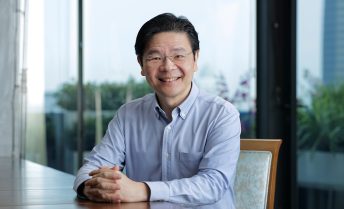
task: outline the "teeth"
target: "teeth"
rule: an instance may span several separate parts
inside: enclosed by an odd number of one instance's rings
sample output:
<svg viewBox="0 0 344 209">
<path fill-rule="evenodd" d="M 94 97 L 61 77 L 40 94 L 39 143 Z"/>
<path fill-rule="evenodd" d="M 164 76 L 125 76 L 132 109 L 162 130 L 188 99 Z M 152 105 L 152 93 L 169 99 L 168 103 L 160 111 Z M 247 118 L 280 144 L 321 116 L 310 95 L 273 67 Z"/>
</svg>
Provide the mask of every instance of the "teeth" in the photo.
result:
<svg viewBox="0 0 344 209">
<path fill-rule="evenodd" d="M 160 79 L 165 82 L 170 82 L 174 81 L 178 79 L 177 77 L 172 77 L 174 78 L 166 78 Z"/>
</svg>

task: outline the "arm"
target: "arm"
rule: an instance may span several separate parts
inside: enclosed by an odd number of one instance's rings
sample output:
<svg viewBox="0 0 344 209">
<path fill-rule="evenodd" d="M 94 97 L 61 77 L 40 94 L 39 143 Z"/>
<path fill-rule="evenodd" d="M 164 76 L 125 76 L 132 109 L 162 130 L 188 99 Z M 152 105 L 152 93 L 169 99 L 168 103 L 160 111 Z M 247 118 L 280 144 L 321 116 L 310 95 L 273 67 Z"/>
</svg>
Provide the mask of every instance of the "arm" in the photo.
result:
<svg viewBox="0 0 344 209">
<path fill-rule="evenodd" d="M 240 151 L 240 125 L 239 114 L 237 111 L 233 114 L 224 114 L 215 121 L 213 126 L 210 130 L 207 139 L 203 156 L 199 166 L 199 170 L 197 174 L 189 178 L 179 179 L 163 182 L 145 182 L 149 185 L 151 192 L 151 201 L 159 200 L 182 203 L 209 204 L 218 201 L 223 196 L 225 192 L 229 193 L 228 198 L 234 198 L 233 194 L 233 190 L 236 166 Z"/>
<path fill-rule="evenodd" d="M 104 166 L 109 167 L 113 167 L 117 165 L 124 168 L 125 150 L 124 138 L 120 127 L 120 125 L 117 113 L 113 120 L 109 124 L 108 129 L 103 139 L 98 145 L 94 147 L 89 156 L 85 158 L 85 162 L 83 166 L 79 170 L 77 174 L 76 178 L 74 182 L 74 189 L 77 193 L 79 186 L 87 180 L 91 179 L 89 173 L 100 168 Z"/>
<path fill-rule="evenodd" d="M 92 151 L 89 156 L 85 158 L 85 162 L 78 172 L 74 185 L 74 190 L 77 191 L 79 197 L 88 199 L 99 202 L 135 202 L 146 201 L 149 199 L 150 191 L 148 187 L 145 183 L 132 181 L 119 170 L 124 167 L 125 149 L 124 137 L 121 130 L 118 115 L 116 115 L 109 125 L 106 134 L 103 139 Z"/>
</svg>

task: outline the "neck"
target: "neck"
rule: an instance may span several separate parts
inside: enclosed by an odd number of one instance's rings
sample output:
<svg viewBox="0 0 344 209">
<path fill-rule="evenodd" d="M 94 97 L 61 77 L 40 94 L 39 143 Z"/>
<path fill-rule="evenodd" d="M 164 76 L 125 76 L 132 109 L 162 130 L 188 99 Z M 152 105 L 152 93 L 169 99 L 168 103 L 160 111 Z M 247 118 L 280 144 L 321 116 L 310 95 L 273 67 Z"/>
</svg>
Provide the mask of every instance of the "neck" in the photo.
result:
<svg viewBox="0 0 344 209">
<path fill-rule="evenodd" d="M 172 111 L 183 102 L 187 98 L 190 93 L 191 89 L 191 84 L 190 87 L 188 91 L 187 91 L 185 95 L 180 98 L 175 97 L 171 98 L 167 97 L 164 97 L 157 95 L 158 102 L 160 106 L 164 111 L 167 117 L 171 122 L 172 120 Z"/>
<path fill-rule="evenodd" d="M 168 120 L 171 121 L 172 121 L 172 113 L 173 109 L 179 105 L 179 103 L 177 104 L 175 104 L 171 102 L 165 101 L 167 100 L 162 100 L 158 99 L 160 107 L 164 110 L 165 113 Z"/>
</svg>

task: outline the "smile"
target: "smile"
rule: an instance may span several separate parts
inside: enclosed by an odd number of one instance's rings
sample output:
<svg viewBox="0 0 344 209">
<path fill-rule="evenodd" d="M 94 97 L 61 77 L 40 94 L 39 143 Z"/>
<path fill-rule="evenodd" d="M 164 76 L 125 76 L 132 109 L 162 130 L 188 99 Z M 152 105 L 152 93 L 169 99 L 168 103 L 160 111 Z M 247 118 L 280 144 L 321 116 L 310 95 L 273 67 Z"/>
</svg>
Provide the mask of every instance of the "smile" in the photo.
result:
<svg viewBox="0 0 344 209">
<path fill-rule="evenodd" d="M 170 77 L 168 78 L 159 78 L 160 81 L 165 82 L 172 82 L 177 80 L 181 77 Z"/>
</svg>

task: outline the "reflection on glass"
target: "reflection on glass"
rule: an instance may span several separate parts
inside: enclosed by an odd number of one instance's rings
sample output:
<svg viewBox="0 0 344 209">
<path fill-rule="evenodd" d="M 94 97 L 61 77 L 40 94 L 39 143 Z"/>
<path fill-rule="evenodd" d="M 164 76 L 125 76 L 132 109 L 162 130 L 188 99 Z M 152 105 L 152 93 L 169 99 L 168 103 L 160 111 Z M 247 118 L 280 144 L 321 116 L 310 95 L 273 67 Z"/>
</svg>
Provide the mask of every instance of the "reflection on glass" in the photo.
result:
<svg viewBox="0 0 344 209">
<path fill-rule="evenodd" d="M 297 75 L 298 73 L 297 93 L 299 106 L 297 114 L 298 159 L 299 209 L 310 208 L 315 209 L 325 208 L 338 209 L 344 207 L 344 121 L 344 52 L 344 45 L 339 43 L 344 43 L 344 27 L 342 23 L 344 20 L 344 2 L 339 0 L 329 1 L 315 1 L 298 1 L 298 35 L 298 49 L 297 47 L 298 58 Z M 312 10 L 308 9 L 312 5 Z"/>
<path fill-rule="evenodd" d="M 84 154 L 90 151 L 93 146 L 101 139 L 105 132 L 108 124 L 115 112 L 122 104 L 152 91 L 140 73 L 140 67 L 136 60 L 134 49 L 134 43 L 138 30 L 144 22 L 160 13 L 171 12 L 177 15 L 184 15 L 190 19 L 197 29 L 201 43 L 201 51 L 195 81 L 201 89 L 214 93 L 234 103 L 241 112 L 242 130 L 242 138 L 255 137 L 255 131 L 256 94 L 255 27 L 255 1 L 251 0 L 238 1 L 234 0 L 218 0 L 214 2 L 192 1 L 177 1 L 170 5 L 157 0 L 141 1 L 130 0 L 118 2 L 110 0 L 96 1 L 83 1 L 84 47 L 84 86 L 85 98 L 84 127 L 85 133 Z M 77 152 L 76 148 L 77 124 L 77 13 L 78 9 L 77 1 L 61 0 L 45 1 L 41 0 L 29 1 L 28 50 L 28 108 L 26 158 L 71 173 L 75 173 L 77 169 Z"/>
<path fill-rule="evenodd" d="M 73 151 L 76 137 L 71 131 L 75 128 L 76 114 L 68 109 L 60 105 L 59 96 L 65 91 L 74 91 L 63 87 L 76 82 L 77 62 L 76 45 L 77 27 L 77 8 L 76 1 L 64 0 L 47 1 L 39 0 L 29 1 L 28 18 L 28 50 L 27 54 L 28 66 L 28 106 L 27 129 L 26 152 L 26 158 L 58 169 L 72 173 L 76 163 Z M 76 105 L 71 100 L 69 106 L 74 106 L 74 110 Z"/>
<path fill-rule="evenodd" d="M 200 56 L 198 66 L 198 70 L 195 75 L 195 81 L 201 89 L 218 95 L 234 103 L 239 109 L 241 113 L 242 129 L 242 138 L 255 137 L 256 86 L 255 37 L 255 1 L 249 0 L 241 1 L 229 0 L 219 0 L 214 2 L 186 1 L 177 1 L 172 4 L 165 4 L 158 0 L 117 2 L 109 0 L 98 2 L 89 0 L 84 2 L 84 35 L 85 45 L 84 51 L 85 89 L 92 85 L 101 93 L 97 101 L 95 93 L 87 94 L 86 105 L 95 104 L 98 100 L 102 104 L 100 109 L 90 107 L 86 108 L 86 150 L 90 149 L 98 138 L 95 133 L 105 132 L 107 123 L 120 105 L 135 98 L 140 97 L 151 91 L 144 79 L 140 74 L 140 67 L 137 61 L 134 49 L 135 38 L 139 29 L 144 22 L 162 12 L 171 12 L 177 15 L 185 15 L 194 25 L 199 34 L 200 42 Z M 101 115 L 102 126 L 96 125 L 96 115 Z M 103 88 L 104 85 L 113 86 L 113 88 Z M 133 15 L 128 15 L 128 10 L 130 10 Z M 107 106 L 104 102 L 113 104 Z M 144 8 L 144 12 L 139 12 Z"/>
</svg>

